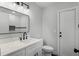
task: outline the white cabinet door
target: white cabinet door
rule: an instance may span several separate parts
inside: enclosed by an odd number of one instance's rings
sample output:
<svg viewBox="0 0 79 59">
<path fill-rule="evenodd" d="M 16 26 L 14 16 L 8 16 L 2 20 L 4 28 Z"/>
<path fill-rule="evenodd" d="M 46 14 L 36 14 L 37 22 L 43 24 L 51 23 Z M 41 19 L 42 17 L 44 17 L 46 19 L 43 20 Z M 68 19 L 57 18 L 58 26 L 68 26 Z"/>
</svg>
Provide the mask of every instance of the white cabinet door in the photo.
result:
<svg viewBox="0 0 79 59">
<path fill-rule="evenodd" d="M 38 44 L 36 43 L 32 45 L 31 45 L 26 48 L 26 56 L 35 56 L 33 55 L 38 54 L 38 49 L 37 51 L 38 46 L 35 44 Z"/>
<path fill-rule="evenodd" d="M 42 41 L 40 41 L 36 43 L 31 45 L 26 48 L 26 56 L 41 56 L 42 54 L 42 48 L 43 44 Z"/>
<path fill-rule="evenodd" d="M 69 9 L 71 10 L 67 10 L 60 12 L 59 17 L 59 23 L 60 21 L 59 26 L 59 31 L 61 32 L 59 32 L 61 36 L 60 37 L 60 42 L 59 40 L 60 46 L 59 44 L 60 49 L 59 47 L 60 50 L 59 51 L 61 56 L 74 56 L 75 55 L 74 51 L 75 45 L 75 40 L 76 40 L 75 36 L 76 32 L 75 33 L 76 29 L 75 31 L 76 27 L 75 26 L 76 22 L 75 24 L 76 20 L 76 12 L 75 11 L 77 10 L 73 9 Z"/>
<path fill-rule="evenodd" d="M 42 56 L 42 46 L 37 49 L 38 52 L 38 56 Z"/>
<path fill-rule="evenodd" d="M 22 50 L 19 50 L 15 52 L 11 53 L 5 56 L 25 56 L 26 54 L 25 50 L 26 51 L 25 49 L 20 49 Z"/>
</svg>

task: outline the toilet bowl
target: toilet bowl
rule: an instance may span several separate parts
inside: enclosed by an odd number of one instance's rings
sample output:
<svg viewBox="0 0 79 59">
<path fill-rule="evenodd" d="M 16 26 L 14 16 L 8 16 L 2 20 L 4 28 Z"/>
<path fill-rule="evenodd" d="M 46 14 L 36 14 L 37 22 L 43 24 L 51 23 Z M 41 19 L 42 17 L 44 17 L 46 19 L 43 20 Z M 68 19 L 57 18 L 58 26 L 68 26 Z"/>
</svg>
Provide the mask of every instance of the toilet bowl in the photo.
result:
<svg viewBox="0 0 79 59">
<path fill-rule="evenodd" d="M 42 49 L 43 51 L 43 55 L 47 56 L 51 56 L 52 53 L 53 55 L 54 48 L 50 46 L 46 45 L 44 45 Z"/>
</svg>

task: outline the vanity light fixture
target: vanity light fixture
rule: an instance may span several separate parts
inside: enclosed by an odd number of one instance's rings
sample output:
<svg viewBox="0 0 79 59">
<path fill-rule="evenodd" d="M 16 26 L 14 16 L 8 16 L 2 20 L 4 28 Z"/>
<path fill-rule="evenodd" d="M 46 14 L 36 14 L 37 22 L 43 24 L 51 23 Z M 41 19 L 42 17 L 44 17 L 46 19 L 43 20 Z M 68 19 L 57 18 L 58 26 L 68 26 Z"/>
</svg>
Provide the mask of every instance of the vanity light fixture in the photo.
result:
<svg viewBox="0 0 79 59">
<path fill-rule="evenodd" d="M 25 5 L 26 7 L 27 5 L 27 9 L 29 9 L 29 5 L 23 2 L 21 2 L 21 6 Z"/>
<path fill-rule="evenodd" d="M 15 2 L 16 4 L 20 6 L 25 6 L 23 5 L 27 6 L 27 9 L 29 9 L 29 5 L 23 2 Z"/>
</svg>

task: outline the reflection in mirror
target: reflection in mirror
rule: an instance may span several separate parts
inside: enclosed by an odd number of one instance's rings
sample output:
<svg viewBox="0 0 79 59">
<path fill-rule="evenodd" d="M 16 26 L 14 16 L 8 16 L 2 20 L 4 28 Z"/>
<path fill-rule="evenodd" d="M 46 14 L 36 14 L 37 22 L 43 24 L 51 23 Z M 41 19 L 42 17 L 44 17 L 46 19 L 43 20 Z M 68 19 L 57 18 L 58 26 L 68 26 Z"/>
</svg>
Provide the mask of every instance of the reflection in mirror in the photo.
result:
<svg viewBox="0 0 79 59">
<path fill-rule="evenodd" d="M 15 33 L 19 32 L 17 33 L 26 32 L 26 33 L 29 32 L 29 26 L 30 22 L 29 17 L 28 15 L 22 14 L 18 12 L 10 10 L 6 8 L 0 7 L 0 33 Z"/>
</svg>

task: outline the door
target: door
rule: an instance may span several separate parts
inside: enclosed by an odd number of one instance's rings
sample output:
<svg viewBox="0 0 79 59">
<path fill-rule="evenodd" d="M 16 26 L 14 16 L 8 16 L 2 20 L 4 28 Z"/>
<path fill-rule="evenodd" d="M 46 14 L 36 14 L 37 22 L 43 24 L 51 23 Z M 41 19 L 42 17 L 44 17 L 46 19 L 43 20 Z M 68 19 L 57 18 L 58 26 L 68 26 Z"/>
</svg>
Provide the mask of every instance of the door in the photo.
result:
<svg viewBox="0 0 79 59">
<path fill-rule="evenodd" d="M 75 29 L 76 21 L 76 15 L 75 17 L 76 13 L 75 11 L 77 10 L 73 9 L 69 9 L 71 10 L 65 10 L 60 12 L 59 15 L 59 47 L 60 55 L 63 56 L 74 56 L 75 55 L 74 50 L 75 46 L 75 42 L 76 38 L 75 39 L 76 29 L 75 31 L 76 27 Z"/>
</svg>

